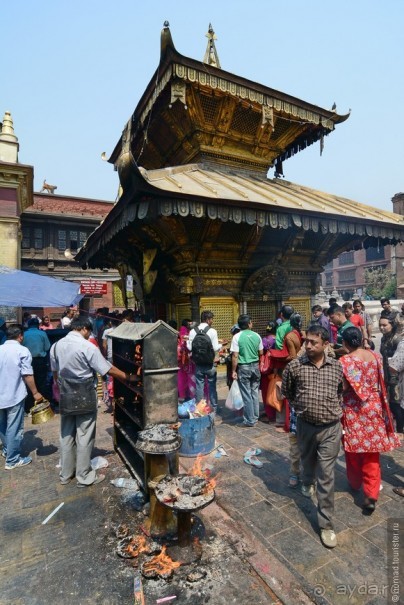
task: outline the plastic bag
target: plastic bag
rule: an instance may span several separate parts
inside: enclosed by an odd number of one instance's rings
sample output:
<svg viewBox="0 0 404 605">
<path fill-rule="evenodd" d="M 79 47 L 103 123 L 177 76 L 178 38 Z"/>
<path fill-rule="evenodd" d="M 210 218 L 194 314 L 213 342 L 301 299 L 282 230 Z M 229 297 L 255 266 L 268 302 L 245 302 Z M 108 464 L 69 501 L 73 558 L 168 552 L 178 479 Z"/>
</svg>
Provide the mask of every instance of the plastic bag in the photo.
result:
<svg viewBox="0 0 404 605">
<path fill-rule="evenodd" d="M 238 382 L 237 380 L 234 380 L 231 386 L 230 390 L 226 399 L 225 405 L 228 409 L 233 410 L 239 410 L 244 407 L 244 404 L 241 395 Z"/>
<path fill-rule="evenodd" d="M 133 479 L 123 478 L 115 478 L 117 479 L 110 480 L 110 483 L 116 487 L 134 490 L 139 490 L 139 486 L 137 481 Z"/>
<path fill-rule="evenodd" d="M 91 466 L 93 470 L 97 470 L 108 467 L 110 465 L 109 464 L 106 458 L 99 456 L 97 456 L 92 459 L 91 460 Z"/>
</svg>

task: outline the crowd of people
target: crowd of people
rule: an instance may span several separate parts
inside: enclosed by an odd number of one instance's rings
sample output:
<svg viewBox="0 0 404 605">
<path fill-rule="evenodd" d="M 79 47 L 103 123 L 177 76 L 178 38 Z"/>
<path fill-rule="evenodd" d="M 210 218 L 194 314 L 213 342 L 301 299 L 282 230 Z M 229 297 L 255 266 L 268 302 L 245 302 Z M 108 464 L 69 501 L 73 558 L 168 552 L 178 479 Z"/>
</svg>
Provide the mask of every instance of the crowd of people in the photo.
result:
<svg viewBox="0 0 404 605">
<path fill-rule="evenodd" d="M 371 320 L 359 299 L 341 306 L 331 298 L 327 310 L 318 305 L 312 306 L 312 317 L 304 332 L 301 317 L 290 305 L 283 305 L 276 320 L 269 321 L 263 336 L 253 330 L 253 323 L 250 315 L 242 314 L 230 331 L 231 342 L 220 340 L 213 325 L 214 313 L 204 310 L 199 323 L 184 318 L 178 332 L 178 401 L 207 399 L 214 415 L 218 411 L 217 366 L 221 359 L 226 359 L 228 387 L 237 382 L 243 405 L 241 423 L 247 430 L 260 422 L 275 422 L 276 429 L 289 435 L 290 466 L 289 484 L 292 489 L 301 485 L 302 495 L 311 498 L 316 492 L 318 505 L 318 523 L 323 544 L 332 549 L 337 543 L 333 523 L 334 501 L 334 468 L 341 444 L 344 449 L 348 482 L 352 490 L 363 490 L 363 511 L 370 515 L 375 508 L 381 485 L 380 454 L 400 446 L 404 428 L 404 303 L 400 312 L 392 308 L 389 300 L 383 298 L 379 326 L 382 334 L 380 354 L 374 351 Z M 6 471 L 32 463 L 30 457 L 21 456 L 24 416 L 35 403 L 45 397 L 51 399 L 49 377 L 51 371 L 61 418 L 61 462 L 60 481 L 63 485 L 76 478 L 78 488 L 101 482 L 105 478 L 91 469 L 90 459 L 95 437 L 97 409 L 96 377 L 113 377 L 126 382 L 134 381 L 135 377 L 120 370 L 112 364 L 112 332 L 120 322 L 151 321 L 129 309 L 120 314 L 98 309 L 93 319 L 69 308 L 55 327 L 47 314 L 42 319 L 25 313 L 22 325 L 14 324 L 7 326 L 0 317 L 0 436 Z M 46 333 L 56 327 L 66 330 L 66 335 L 52 345 Z M 108 380 L 103 384 L 110 404 L 112 400 L 112 383 Z M 260 417 L 259 390 L 262 394 L 263 412 Z M 393 490 L 404 497 L 404 488 L 398 487 Z M 176 322 L 169 321 L 170 326 L 177 330 Z"/>
<path fill-rule="evenodd" d="M 227 383 L 229 387 L 237 380 L 243 404 L 242 427 L 254 427 L 258 421 L 275 422 L 278 430 L 289 434 L 290 467 L 289 486 L 295 489 L 301 482 L 301 493 L 307 497 L 317 496 L 318 523 L 323 544 L 330 549 L 338 545 L 333 523 L 334 503 L 334 468 L 342 444 L 345 454 L 347 479 L 352 491 L 363 490 L 363 512 L 370 515 L 375 509 L 381 487 L 380 453 L 388 452 L 400 446 L 403 438 L 404 378 L 404 343 L 402 331 L 404 315 L 404 304 L 400 312 L 391 308 L 389 300 L 381 299 L 382 310 L 380 319 L 381 353 L 376 353 L 372 335 L 372 322 L 360 299 L 340 306 L 335 299 L 330 299 L 327 310 L 318 305 L 312 306 L 312 317 L 305 332 L 302 328 L 302 317 L 289 305 L 283 305 L 276 320 L 268 322 L 265 335 L 254 332 L 251 317 L 245 314 L 239 316 L 237 324 L 231 328 L 232 338 L 229 349 Z M 196 399 L 200 399 L 204 393 L 203 388 L 207 382 L 213 410 L 217 411 L 216 366 L 221 344 L 212 325 L 213 313 L 204 311 L 199 324 L 190 331 L 188 319 L 179 338 L 180 396 L 193 396 L 194 390 L 182 390 L 194 376 L 197 384 Z M 195 336 L 204 331 L 211 339 L 211 358 L 203 364 L 193 361 Z M 260 388 L 264 407 L 263 416 L 259 416 L 259 392 Z M 394 492 L 404 497 L 404 489 L 396 486 Z M 182 382 L 181 371 L 188 381 Z M 187 353 L 184 361 L 182 354 L 185 349 Z"/>
</svg>

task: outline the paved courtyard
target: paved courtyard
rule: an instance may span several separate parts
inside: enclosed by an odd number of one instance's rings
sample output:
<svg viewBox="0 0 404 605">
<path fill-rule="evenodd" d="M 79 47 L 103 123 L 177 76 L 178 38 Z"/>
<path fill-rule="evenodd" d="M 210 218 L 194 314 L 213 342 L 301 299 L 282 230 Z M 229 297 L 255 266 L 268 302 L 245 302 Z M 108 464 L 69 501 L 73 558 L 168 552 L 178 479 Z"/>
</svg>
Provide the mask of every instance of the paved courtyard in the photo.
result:
<svg viewBox="0 0 404 605">
<path fill-rule="evenodd" d="M 211 604 L 304 604 L 309 603 L 345 605 L 360 604 L 374 605 L 387 602 L 382 592 L 387 580 L 387 519 L 403 516 L 403 499 L 391 492 L 393 485 L 404 484 L 404 448 L 383 456 L 383 488 L 375 513 L 369 517 L 362 514 L 361 497 L 348 491 L 343 454 L 339 456 L 336 473 L 336 528 L 339 546 L 331 552 L 322 546 L 317 532 L 315 503 L 301 496 L 299 490 L 288 488 L 288 436 L 275 431 L 274 426 L 262 423 L 253 428 L 241 428 L 233 414 L 223 407 L 227 389 L 221 376 L 219 381 L 220 413 L 216 429 L 217 445 L 222 444 L 228 455 L 216 459 L 214 451 L 203 459 L 218 475 L 217 500 L 198 515 L 204 528 L 202 568 L 208 571 L 205 580 L 192 586 L 181 574 L 170 583 L 162 581 L 143 581 L 147 605 L 164 596 L 176 595 L 175 603 Z M 33 455 L 33 465 L 10 472 L 0 468 L 0 521 L 1 535 L 0 558 L 0 605 L 100 604 L 133 604 L 133 566 L 116 555 L 116 526 L 124 522 L 138 532 L 144 521 L 143 513 L 135 510 L 120 490 L 109 483 L 109 479 L 129 475 L 112 447 L 112 416 L 99 413 L 95 455 L 104 455 L 109 462 L 106 482 L 87 489 L 77 489 L 74 482 L 62 487 L 58 481 L 58 417 L 43 425 L 27 424 L 24 441 L 24 453 Z M 263 467 L 259 469 L 248 465 L 242 460 L 249 447 L 261 447 Z M 65 503 L 45 526 L 41 523 L 61 502 Z M 194 459 L 181 457 L 181 464 L 186 468 L 193 464 Z"/>
</svg>

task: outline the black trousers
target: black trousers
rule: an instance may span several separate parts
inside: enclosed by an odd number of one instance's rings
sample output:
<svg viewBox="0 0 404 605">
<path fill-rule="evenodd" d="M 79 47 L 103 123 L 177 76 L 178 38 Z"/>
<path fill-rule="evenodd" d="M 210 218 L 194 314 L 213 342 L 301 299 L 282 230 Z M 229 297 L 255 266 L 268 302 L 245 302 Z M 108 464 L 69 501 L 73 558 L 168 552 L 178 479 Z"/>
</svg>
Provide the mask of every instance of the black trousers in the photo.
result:
<svg viewBox="0 0 404 605">
<path fill-rule="evenodd" d="M 34 357 L 32 361 L 33 373 L 35 382 L 37 389 L 42 395 L 47 396 L 47 379 L 48 365 L 46 357 Z M 25 401 L 25 411 L 27 414 L 34 404 L 34 399 L 29 389 L 28 390 L 28 394 Z"/>
<path fill-rule="evenodd" d="M 404 431 L 404 410 L 399 403 L 395 402 L 390 402 L 389 405 L 392 414 L 396 422 L 396 432 L 399 433 L 403 433 Z"/>
</svg>

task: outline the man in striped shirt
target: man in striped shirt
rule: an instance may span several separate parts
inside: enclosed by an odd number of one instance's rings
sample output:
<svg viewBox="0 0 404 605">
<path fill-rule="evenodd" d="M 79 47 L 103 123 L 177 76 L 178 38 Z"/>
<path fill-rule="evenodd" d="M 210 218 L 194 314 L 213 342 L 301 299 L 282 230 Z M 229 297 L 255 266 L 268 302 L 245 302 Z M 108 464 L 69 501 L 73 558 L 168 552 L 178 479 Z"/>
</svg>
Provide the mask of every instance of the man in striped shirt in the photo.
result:
<svg viewBox="0 0 404 605">
<path fill-rule="evenodd" d="M 283 373 L 282 384 L 282 395 L 289 400 L 297 414 L 297 437 L 303 469 L 303 477 L 302 494 L 310 499 L 316 492 L 318 504 L 317 508 L 321 539 L 325 547 L 332 548 L 338 544 L 333 525 L 334 501 L 334 475 L 335 463 L 340 449 L 342 429 L 340 420 L 342 413 L 343 368 L 340 362 L 326 355 L 325 350 L 329 343 L 327 331 L 318 324 L 308 328 L 305 341 L 306 353 L 288 363 Z M 317 491 L 314 487 L 317 478 Z"/>
</svg>

